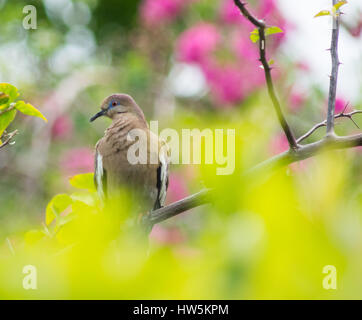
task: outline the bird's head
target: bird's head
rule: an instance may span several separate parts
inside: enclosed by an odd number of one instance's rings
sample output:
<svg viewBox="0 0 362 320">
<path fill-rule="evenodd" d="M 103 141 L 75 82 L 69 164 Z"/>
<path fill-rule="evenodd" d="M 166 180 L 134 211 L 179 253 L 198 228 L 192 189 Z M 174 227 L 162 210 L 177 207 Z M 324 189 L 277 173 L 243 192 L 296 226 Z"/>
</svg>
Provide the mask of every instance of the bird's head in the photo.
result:
<svg viewBox="0 0 362 320">
<path fill-rule="evenodd" d="M 119 115 L 125 114 L 129 113 L 141 118 L 144 119 L 144 116 L 142 111 L 132 97 L 126 94 L 113 94 L 108 97 L 102 102 L 101 107 L 101 111 L 94 115 L 90 120 L 91 122 L 98 118 L 102 116 L 106 116 L 112 119 Z"/>
</svg>

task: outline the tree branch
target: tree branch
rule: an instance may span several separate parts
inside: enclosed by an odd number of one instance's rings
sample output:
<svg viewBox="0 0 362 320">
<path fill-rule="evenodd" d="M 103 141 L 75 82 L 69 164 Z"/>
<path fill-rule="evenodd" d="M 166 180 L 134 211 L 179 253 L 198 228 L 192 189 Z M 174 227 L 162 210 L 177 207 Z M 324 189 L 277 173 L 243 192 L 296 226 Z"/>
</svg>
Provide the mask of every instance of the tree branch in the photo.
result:
<svg viewBox="0 0 362 320">
<path fill-rule="evenodd" d="M 341 137 L 337 136 L 327 136 L 323 139 L 316 142 L 305 145 L 299 146 L 299 149 L 296 151 L 289 150 L 273 157 L 255 166 L 248 171 L 247 175 L 256 173 L 262 171 L 266 170 L 270 170 L 277 167 L 284 166 L 288 165 L 292 163 L 316 156 L 322 152 L 330 150 L 334 150 L 350 148 L 362 146 L 362 133 L 354 135 Z"/>
<path fill-rule="evenodd" d="M 245 7 L 245 3 L 240 2 L 240 0 L 234 0 L 235 4 L 247 19 L 258 28 L 260 40 L 259 42 L 260 60 L 264 68 L 268 91 L 278 116 L 279 121 L 288 139 L 290 149 L 255 166 L 246 172 L 243 176 L 249 176 L 262 171 L 273 169 L 277 167 L 283 166 L 315 156 L 323 151 L 350 148 L 362 146 L 362 134 L 341 137 L 334 135 L 334 119 L 339 118 L 346 117 L 352 120 L 356 124 L 353 120 L 352 116 L 358 113 L 362 113 L 362 110 L 357 110 L 346 114 L 344 109 L 340 114 L 335 116 L 334 114 L 339 61 L 338 56 L 339 16 L 335 18 L 337 27 L 333 30 L 331 51 L 332 59 L 332 72 L 328 104 L 328 111 L 327 120 L 316 125 L 304 135 L 296 141 L 292 132 L 281 110 L 280 104 L 276 96 L 273 85 L 271 74 L 271 69 L 266 59 L 265 44 L 265 30 L 266 26 L 264 22 L 255 18 Z M 150 225 L 161 222 L 180 213 L 198 206 L 211 202 L 213 189 L 204 189 L 195 194 L 169 205 L 151 212 L 143 222 Z M 316 142 L 305 145 L 298 145 L 298 143 L 309 137 L 312 133 L 322 126 L 327 126 L 327 135 L 322 139 Z M 333 0 L 333 5 L 338 1 Z"/>
<path fill-rule="evenodd" d="M 341 137 L 335 136 L 327 137 L 317 142 L 301 146 L 296 150 L 289 150 L 267 160 L 259 164 L 248 170 L 245 174 L 245 176 L 250 176 L 259 172 L 276 168 L 276 167 L 285 166 L 298 161 L 313 157 L 323 151 L 350 148 L 360 146 L 362 146 L 362 134 L 358 134 L 356 135 Z M 185 211 L 211 202 L 213 189 L 204 189 L 199 192 L 176 202 L 151 212 L 146 218 L 146 223 L 152 225 L 161 222 Z"/>
<path fill-rule="evenodd" d="M 278 118 L 280 124 L 287 138 L 290 148 L 297 149 L 298 147 L 296 140 L 292 131 L 281 109 L 280 103 L 276 95 L 272 78 L 271 73 L 271 69 L 267 60 L 266 55 L 266 38 L 265 33 L 266 25 L 264 21 L 256 19 L 246 8 L 244 3 L 239 0 L 234 0 L 235 5 L 239 8 L 241 12 L 252 24 L 258 28 L 259 36 L 259 51 L 260 61 L 263 66 L 269 95 L 271 99 Z"/>
<path fill-rule="evenodd" d="M 16 130 L 8 134 L 7 135 L 6 139 L 4 140 L 2 144 L 0 144 L 0 149 L 1 149 L 10 143 L 12 138 L 17 134 L 18 134 L 18 130 Z"/>
<path fill-rule="evenodd" d="M 312 127 L 309 131 L 299 138 L 297 140 L 298 145 L 300 143 L 311 135 L 318 129 L 327 125 L 327 120 L 322 121 L 324 122 L 319 123 Z M 358 128 L 358 126 L 353 119 L 353 115 L 357 114 L 362 113 L 362 110 L 355 110 L 355 111 L 348 113 L 344 113 L 344 111 L 334 116 L 335 119 L 340 118 L 349 118 Z"/>
<path fill-rule="evenodd" d="M 15 104 L 12 103 L 9 107 L 3 110 L 0 110 L 0 116 L 5 113 L 14 109 L 15 108 Z"/>
<path fill-rule="evenodd" d="M 337 88 L 338 72 L 340 63 L 338 55 L 338 42 L 339 38 L 340 18 L 340 12 L 339 8 L 333 17 L 333 27 L 330 52 L 331 50 L 332 70 L 330 80 L 329 92 L 328 99 L 327 124 L 327 135 L 334 134 L 334 120 L 335 104 Z M 332 0 L 333 6 L 337 4 L 338 0 Z"/>
<path fill-rule="evenodd" d="M 211 189 L 204 189 L 199 192 L 169 205 L 156 210 L 151 212 L 151 214 L 148 220 L 149 224 L 155 224 L 161 222 L 174 216 L 181 213 L 193 208 L 210 202 Z"/>
</svg>

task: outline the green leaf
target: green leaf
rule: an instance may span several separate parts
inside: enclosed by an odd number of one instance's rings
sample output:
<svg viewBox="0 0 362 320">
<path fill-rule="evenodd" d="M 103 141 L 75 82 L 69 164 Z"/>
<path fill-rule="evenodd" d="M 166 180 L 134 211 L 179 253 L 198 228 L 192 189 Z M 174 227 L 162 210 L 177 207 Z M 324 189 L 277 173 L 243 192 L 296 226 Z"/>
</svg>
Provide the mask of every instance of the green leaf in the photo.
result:
<svg viewBox="0 0 362 320">
<path fill-rule="evenodd" d="M 97 198 L 95 195 L 95 193 L 90 193 L 86 191 L 82 191 L 78 192 L 75 192 L 70 195 L 73 201 L 82 202 L 88 205 L 89 206 L 94 206 L 97 200 Z"/>
<path fill-rule="evenodd" d="M 65 216 L 63 216 L 59 217 L 58 224 L 59 228 L 60 227 L 70 222 L 76 218 L 77 216 L 73 211 L 71 212 Z M 75 204 L 72 204 L 72 208 L 73 210 L 73 205 Z"/>
<path fill-rule="evenodd" d="M 331 12 L 328 10 L 323 10 L 321 11 L 314 16 L 314 18 L 322 16 L 327 16 L 331 15 Z"/>
<path fill-rule="evenodd" d="M 3 92 L 0 92 L 0 105 L 2 105 L 8 103 L 10 96 L 7 94 Z"/>
<path fill-rule="evenodd" d="M 333 6 L 335 12 L 339 10 L 340 8 L 341 7 L 349 2 L 346 1 L 340 1 Z"/>
<path fill-rule="evenodd" d="M 94 174 L 92 173 L 87 173 L 85 174 L 81 174 L 73 176 L 69 181 L 72 186 L 79 189 L 85 189 L 93 192 L 97 190 L 95 190 L 94 179 L 93 180 Z"/>
<path fill-rule="evenodd" d="M 270 59 L 268 62 L 269 65 L 272 65 L 276 62 L 272 59 Z"/>
<path fill-rule="evenodd" d="M 69 195 L 65 194 L 59 194 L 52 198 L 52 199 L 48 204 L 46 210 L 46 215 L 45 219 L 46 225 L 49 225 L 53 220 L 58 218 L 61 213 L 70 206 L 73 202 L 73 201 Z"/>
<path fill-rule="evenodd" d="M 17 103 L 16 101 L 15 107 L 16 109 L 26 115 L 33 116 L 41 118 L 46 122 L 48 121 L 43 115 L 40 111 L 30 104 L 23 101 L 18 101 Z"/>
<path fill-rule="evenodd" d="M 4 131 L 14 119 L 16 115 L 17 111 L 14 109 L 11 110 L 6 112 L 1 115 L 0 116 L 0 137 L 1 137 Z"/>
<path fill-rule="evenodd" d="M 276 26 L 272 26 L 274 27 L 270 27 L 266 29 L 265 34 L 266 36 L 279 33 L 283 33 L 283 30 L 280 28 Z"/>
<path fill-rule="evenodd" d="M 265 35 L 268 36 L 273 34 L 282 33 L 283 31 L 281 28 L 274 26 L 265 29 Z M 250 34 L 250 38 L 253 43 L 256 43 L 259 39 L 259 32 L 258 28 L 255 28 Z"/>
<path fill-rule="evenodd" d="M 0 92 L 9 96 L 8 103 L 10 103 L 16 100 L 16 99 L 19 95 L 18 91 L 16 87 L 10 84 L 6 83 L 0 83 Z"/>
<path fill-rule="evenodd" d="M 258 28 L 254 29 L 250 34 L 250 38 L 253 43 L 256 43 L 259 39 L 259 33 Z"/>
<path fill-rule="evenodd" d="M 39 241 L 45 237 L 45 233 L 40 230 L 31 230 L 27 232 L 26 233 L 24 236 L 25 243 L 29 245 L 32 245 Z"/>
</svg>

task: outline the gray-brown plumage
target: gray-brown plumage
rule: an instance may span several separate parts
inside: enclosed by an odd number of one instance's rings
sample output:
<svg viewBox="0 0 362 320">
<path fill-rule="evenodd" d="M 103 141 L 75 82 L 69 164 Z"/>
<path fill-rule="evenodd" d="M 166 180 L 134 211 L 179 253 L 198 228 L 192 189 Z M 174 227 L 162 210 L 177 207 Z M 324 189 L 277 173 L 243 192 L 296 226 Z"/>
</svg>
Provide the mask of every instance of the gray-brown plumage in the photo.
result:
<svg viewBox="0 0 362 320">
<path fill-rule="evenodd" d="M 164 205 L 168 183 L 168 169 L 169 163 L 167 153 L 167 146 L 154 134 L 149 129 L 143 113 L 131 96 L 124 94 L 113 94 L 105 99 L 101 106 L 101 111 L 89 120 L 92 121 L 101 116 L 106 116 L 112 119 L 111 125 L 106 129 L 104 137 L 100 139 L 96 145 L 95 164 L 95 181 L 99 195 L 104 198 L 110 198 L 119 194 L 121 187 L 126 188 L 132 196 L 132 200 L 144 205 L 139 206 L 144 210 L 156 209 Z M 143 131 L 147 138 L 147 163 L 141 164 L 131 164 L 127 156 L 128 150 L 135 143 L 134 139 L 138 129 Z M 151 164 L 152 157 L 155 161 Z"/>
</svg>

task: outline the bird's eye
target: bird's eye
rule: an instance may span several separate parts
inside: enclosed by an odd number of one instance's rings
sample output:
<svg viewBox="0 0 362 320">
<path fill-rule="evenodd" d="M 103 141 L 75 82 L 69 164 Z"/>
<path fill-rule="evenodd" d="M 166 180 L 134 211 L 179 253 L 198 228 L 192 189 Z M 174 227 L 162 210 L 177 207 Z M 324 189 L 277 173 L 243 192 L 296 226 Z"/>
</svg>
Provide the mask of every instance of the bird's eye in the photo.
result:
<svg viewBox="0 0 362 320">
<path fill-rule="evenodd" d="M 112 105 L 114 108 L 117 104 L 117 102 L 115 101 L 114 102 L 113 100 Z"/>
</svg>

